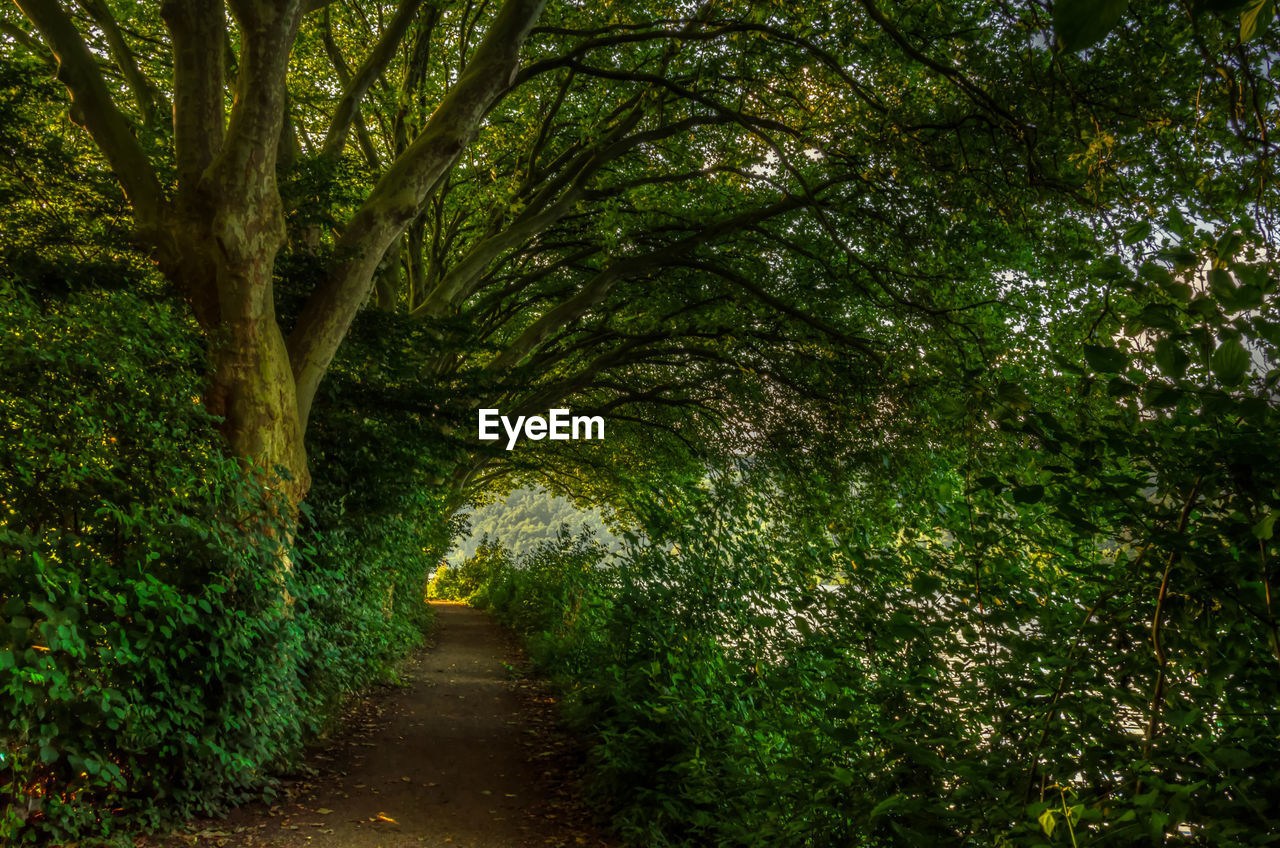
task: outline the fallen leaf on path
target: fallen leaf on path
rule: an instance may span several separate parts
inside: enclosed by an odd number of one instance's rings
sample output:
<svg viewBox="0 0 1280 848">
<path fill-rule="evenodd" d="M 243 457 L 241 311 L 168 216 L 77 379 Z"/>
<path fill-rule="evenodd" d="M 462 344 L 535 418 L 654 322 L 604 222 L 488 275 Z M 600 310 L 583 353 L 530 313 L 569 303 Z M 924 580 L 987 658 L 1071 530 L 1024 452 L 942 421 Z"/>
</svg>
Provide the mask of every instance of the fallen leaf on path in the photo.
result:
<svg viewBox="0 0 1280 848">
<path fill-rule="evenodd" d="M 324 815 L 332 814 L 333 810 L 332 809 L 324 808 L 320 808 L 316 810 L 317 814 Z"/>
<path fill-rule="evenodd" d="M 379 820 L 390 823 L 398 823 L 395 819 L 384 813 L 379 812 L 376 817 Z"/>
</svg>

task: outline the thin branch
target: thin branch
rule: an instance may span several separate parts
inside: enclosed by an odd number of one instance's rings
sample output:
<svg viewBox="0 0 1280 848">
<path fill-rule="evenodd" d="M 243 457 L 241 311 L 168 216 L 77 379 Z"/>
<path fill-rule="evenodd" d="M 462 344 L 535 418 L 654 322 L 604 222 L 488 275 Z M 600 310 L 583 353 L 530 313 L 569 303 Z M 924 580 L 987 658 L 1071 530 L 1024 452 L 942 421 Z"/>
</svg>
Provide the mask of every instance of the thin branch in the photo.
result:
<svg viewBox="0 0 1280 848">
<path fill-rule="evenodd" d="M 331 157 L 338 156 L 345 145 L 349 130 L 356 115 L 361 101 L 372 83 L 390 62 L 412 23 L 423 0 L 401 0 L 393 16 L 379 39 L 356 71 L 345 81 L 342 95 L 334 108 L 322 149 L 323 155 Z M 326 48 L 333 43 L 326 22 Z"/>
</svg>

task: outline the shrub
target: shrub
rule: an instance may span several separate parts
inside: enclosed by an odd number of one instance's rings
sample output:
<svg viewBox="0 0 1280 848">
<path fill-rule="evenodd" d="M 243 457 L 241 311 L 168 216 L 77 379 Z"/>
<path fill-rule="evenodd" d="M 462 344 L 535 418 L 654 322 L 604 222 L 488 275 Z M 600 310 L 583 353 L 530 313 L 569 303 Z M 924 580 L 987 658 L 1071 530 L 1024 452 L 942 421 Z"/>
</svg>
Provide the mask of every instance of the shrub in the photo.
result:
<svg viewBox="0 0 1280 848">
<path fill-rule="evenodd" d="M 418 529 L 393 513 L 346 525 L 332 499 L 309 506 L 295 548 L 285 553 L 278 542 L 288 531 L 270 518 L 282 512 L 239 462 L 224 457 L 215 421 L 200 404 L 202 360 L 198 335 L 166 304 L 124 292 L 88 292 L 40 303 L 8 288 L 0 291 L 0 788 L 0 843 L 79 841 L 211 812 L 269 789 L 274 774 L 291 762 L 305 739 L 320 730 L 342 696 L 372 681 L 422 633 L 424 546 L 438 531 Z"/>
<path fill-rule="evenodd" d="M 504 547 L 489 541 L 486 536 L 479 544 L 475 553 L 456 566 L 441 562 L 428 586 L 428 598 L 441 600 L 468 601 L 483 587 L 491 574 L 509 565 L 510 553 Z"/>
<path fill-rule="evenodd" d="M 526 636 L 533 659 L 553 676 L 566 695 L 566 717 L 575 729 L 592 740 L 590 788 L 617 828 L 633 843 L 651 845 L 800 845 L 859 844 L 853 788 L 855 756 L 866 748 L 850 694 L 861 686 L 862 664 L 836 649 L 801 651 L 776 640 L 767 652 L 749 620 L 760 615 L 746 599 L 779 573 L 768 563 L 782 551 L 761 532 L 744 536 L 745 524 L 727 533 L 710 514 L 694 511 L 680 515 L 684 545 L 636 544 L 612 561 L 589 537 L 564 534 L 514 562 L 500 558 L 478 598 Z M 725 557 L 731 548 L 740 558 L 736 567 Z M 781 605 L 776 585 L 767 592 Z"/>
<path fill-rule="evenodd" d="M 589 785 L 617 828 L 635 844 L 719 846 L 1157 844 L 1191 833 L 1188 844 L 1249 845 L 1274 842 L 1276 789 L 1274 708 L 1277 682 L 1265 619 L 1221 599 L 1259 589 L 1244 577 L 1271 530 L 1227 498 L 1200 506 L 1179 531 L 1156 536 L 1160 558 L 1114 544 L 1122 523 L 1108 535 L 1073 534 L 1051 513 L 1027 522 L 1015 498 L 980 500 L 971 493 L 973 512 L 953 508 L 950 532 L 928 534 L 906 525 L 891 544 L 852 546 L 840 532 L 849 516 L 837 510 L 818 516 L 769 497 L 769 482 L 758 478 L 672 496 L 648 524 L 649 539 L 608 562 L 586 540 L 563 537 L 493 571 L 478 596 L 526 636 L 533 656 L 558 682 L 570 724 L 592 742 Z M 1164 612 L 1167 672 L 1151 654 L 1151 596 L 1163 574 L 1173 574 Z M 1274 438 L 1275 429 L 1199 453 L 1194 461 L 1210 466 Z M 1133 504 L 1131 489 L 1090 493 L 1118 521 Z M 1265 478 L 1263 467 L 1234 463 L 1245 483 Z M 1171 527 L 1192 511 L 1153 500 L 1150 511 L 1173 511 Z M 1230 589 L 1211 575 L 1234 570 L 1242 576 Z"/>
</svg>

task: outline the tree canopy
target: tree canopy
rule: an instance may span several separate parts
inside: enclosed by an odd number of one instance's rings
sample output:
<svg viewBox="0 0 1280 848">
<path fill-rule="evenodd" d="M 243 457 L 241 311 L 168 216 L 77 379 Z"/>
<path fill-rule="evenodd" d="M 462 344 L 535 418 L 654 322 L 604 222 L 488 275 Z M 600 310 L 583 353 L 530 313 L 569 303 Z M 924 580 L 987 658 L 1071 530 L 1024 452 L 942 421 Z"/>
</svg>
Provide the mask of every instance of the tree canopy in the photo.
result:
<svg viewBox="0 0 1280 848">
<path fill-rule="evenodd" d="M 239 455 L 286 468 L 302 495 L 309 474 L 302 442 L 317 391 L 356 316 L 375 306 L 398 317 L 379 331 L 401 337 L 383 352 L 411 382 L 401 401 L 424 423 L 424 439 L 466 430 L 477 406 L 536 411 L 561 402 L 597 412 L 664 445 L 795 442 L 801 420 L 828 446 L 851 409 L 876 417 L 925 348 L 984 337 L 1012 281 L 1034 280 L 1050 292 L 1078 286 L 1078 265 L 1063 258 L 1112 240 L 1154 208 L 1177 208 L 1199 220 L 1228 220 L 1262 198 L 1269 168 L 1264 40 L 1238 45 L 1230 15 L 1154 5 L 1128 17 L 1104 47 L 1080 56 L 1053 50 L 1054 21 L 1041 4 L 946 7 L 813 4 L 629 4 L 233 3 L 22 3 L 6 15 L 7 53 L 31 72 L 56 66 L 72 111 L 127 196 L 138 244 L 185 299 L 210 339 L 212 384 L 207 399 Z M 450 478 L 462 493 L 511 464 L 462 440 Z"/>
</svg>

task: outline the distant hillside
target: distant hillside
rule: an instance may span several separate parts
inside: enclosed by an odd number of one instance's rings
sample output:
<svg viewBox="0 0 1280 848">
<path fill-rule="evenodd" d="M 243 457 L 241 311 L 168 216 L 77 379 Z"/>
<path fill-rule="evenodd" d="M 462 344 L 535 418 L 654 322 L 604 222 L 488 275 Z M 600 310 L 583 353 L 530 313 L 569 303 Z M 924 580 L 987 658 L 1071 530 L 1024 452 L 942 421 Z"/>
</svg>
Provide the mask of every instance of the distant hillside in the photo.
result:
<svg viewBox="0 0 1280 848">
<path fill-rule="evenodd" d="M 480 508 L 470 514 L 471 534 L 458 540 L 448 557 L 449 562 L 458 562 L 472 555 L 480 541 L 486 534 L 492 539 L 499 540 L 517 555 L 530 551 L 541 541 L 555 537 L 562 524 L 567 524 L 571 532 L 578 534 L 584 526 L 594 531 L 597 539 L 612 548 L 617 547 L 618 539 L 609 532 L 597 510 L 581 510 L 566 499 L 540 489 L 517 489 L 504 499 Z"/>
</svg>

